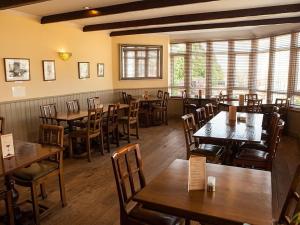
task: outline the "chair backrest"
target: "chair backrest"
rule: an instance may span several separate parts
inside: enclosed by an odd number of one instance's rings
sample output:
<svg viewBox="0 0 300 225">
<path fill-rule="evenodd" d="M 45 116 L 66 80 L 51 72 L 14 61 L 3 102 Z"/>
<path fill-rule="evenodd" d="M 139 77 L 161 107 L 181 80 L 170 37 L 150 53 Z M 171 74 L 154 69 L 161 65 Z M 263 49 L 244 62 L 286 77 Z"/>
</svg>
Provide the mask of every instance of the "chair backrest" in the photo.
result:
<svg viewBox="0 0 300 225">
<path fill-rule="evenodd" d="M 163 97 L 162 105 L 163 107 L 167 107 L 168 106 L 169 94 L 168 92 L 164 92 Z"/>
<path fill-rule="evenodd" d="M 199 130 L 204 124 L 205 126 L 205 124 L 207 120 L 206 110 L 205 107 L 199 107 L 201 108 L 197 108 L 196 111 L 196 117 Z"/>
<path fill-rule="evenodd" d="M 272 123 L 273 129 L 272 129 L 270 134 L 269 135 L 270 139 L 268 141 L 268 146 L 267 150 L 269 153 L 269 159 L 272 160 L 276 157 L 276 152 L 279 141 L 279 138 L 280 130 L 283 129 L 284 123 L 279 123 L 280 117 L 281 116 L 277 113 L 273 113 L 272 118 Z"/>
<path fill-rule="evenodd" d="M 138 118 L 139 102 L 135 100 L 131 100 L 129 104 L 128 118 L 131 120 L 136 119 Z"/>
<path fill-rule="evenodd" d="M 68 113 L 76 113 L 80 112 L 80 104 L 78 99 L 69 101 L 66 102 L 67 108 Z"/>
<path fill-rule="evenodd" d="M 285 99 L 281 99 L 277 98 L 275 101 L 275 106 L 279 107 L 279 112 L 281 115 L 282 116 L 286 116 L 287 113 L 290 105 L 290 100 L 289 98 Z"/>
<path fill-rule="evenodd" d="M 161 90 L 158 90 L 157 94 L 157 98 L 162 99 L 164 94 L 165 93 Z"/>
<path fill-rule="evenodd" d="M 124 104 L 129 104 L 127 96 L 127 93 L 122 91 L 121 93 L 122 95 L 122 99 Z"/>
<path fill-rule="evenodd" d="M 46 104 L 48 105 L 44 105 L 40 106 L 40 109 L 42 121 L 43 124 L 56 124 L 56 117 L 57 115 L 56 104 Z"/>
<path fill-rule="evenodd" d="M 106 118 L 107 118 L 105 122 L 106 122 L 106 127 L 112 126 L 117 124 L 118 122 L 118 113 L 120 106 L 120 104 L 110 104 L 108 107 L 107 115 Z"/>
<path fill-rule="evenodd" d="M 211 103 L 207 103 L 205 106 L 207 118 L 210 119 L 214 117 L 214 113 L 213 104 Z"/>
<path fill-rule="evenodd" d="M 101 106 L 100 97 L 89 97 L 91 98 L 87 98 L 87 100 L 88 110 L 98 108 Z"/>
<path fill-rule="evenodd" d="M 64 133 L 64 127 L 56 125 L 45 124 L 41 124 L 40 126 L 39 133 L 39 142 L 40 144 L 44 144 L 58 146 L 63 147 Z"/>
<path fill-rule="evenodd" d="M 289 190 L 280 215 L 279 222 L 280 224 L 287 225 L 292 225 L 292 219 L 295 214 L 300 212 L 300 194 L 299 190 L 300 186 L 300 165 L 298 165 Z"/>
<path fill-rule="evenodd" d="M 89 109 L 88 112 L 88 124 L 87 129 L 88 135 L 90 134 L 101 133 L 102 126 L 103 114 L 103 107 L 97 107 L 99 108 Z"/>
<path fill-rule="evenodd" d="M 182 119 L 183 127 L 185 138 L 186 143 L 187 159 L 189 159 L 190 153 L 191 148 L 194 146 L 198 146 L 198 142 L 196 140 L 193 136 L 193 135 L 196 131 L 196 126 L 194 116 L 191 112 L 190 114 L 187 114 L 181 117 Z"/>
<path fill-rule="evenodd" d="M 262 101 L 261 99 L 257 100 L 259 99 L 248 99 L 247 102 L 247 112 L 251 112 L 253 113 L 257 112 L 261 112 Z"/>
<path fill-rule="evenodd" d="M 258 95 L 256 94 L 245 94 L 245 98 L 244 99 L 245 101 L 252 100 L 257 100 L 258 99 Z"/>
<path fill-rule="evenodd" d="M 5 121 L 4 117 L 0 117 L 0 135 L 3 134 L 4 134 L 4 129 Z"/>
<path fill-rule="evenodd" d="M 119 199 L 121 218 L 127 217 L 128 204 L 132 201 L 133 196 L 140 190 L 146 186 L 145 178 L 143 172 L 143 168 L 141 154 L 139 144 L 130 144 L 120 148 L 115 152 L 113 154 L 111 158 L 114 172 L 117 189 Z"/>
</svg>

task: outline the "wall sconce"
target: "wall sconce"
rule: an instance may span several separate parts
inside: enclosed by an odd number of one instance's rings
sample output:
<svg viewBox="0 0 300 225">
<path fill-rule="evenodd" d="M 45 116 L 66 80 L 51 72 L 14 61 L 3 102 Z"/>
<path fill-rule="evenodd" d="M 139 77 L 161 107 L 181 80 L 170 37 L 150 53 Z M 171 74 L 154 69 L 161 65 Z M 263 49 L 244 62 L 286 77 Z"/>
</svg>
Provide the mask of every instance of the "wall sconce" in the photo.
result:
<svg viewBox="0 0 300 225">
<path fill-rule="evenodd" d="M 66 61 L 70 59 L 72 55 L 72 53 L 68 52 L 58 52 L 58 54 L 61 60 L 62 59 L 64 61 Z"/>
</svg>

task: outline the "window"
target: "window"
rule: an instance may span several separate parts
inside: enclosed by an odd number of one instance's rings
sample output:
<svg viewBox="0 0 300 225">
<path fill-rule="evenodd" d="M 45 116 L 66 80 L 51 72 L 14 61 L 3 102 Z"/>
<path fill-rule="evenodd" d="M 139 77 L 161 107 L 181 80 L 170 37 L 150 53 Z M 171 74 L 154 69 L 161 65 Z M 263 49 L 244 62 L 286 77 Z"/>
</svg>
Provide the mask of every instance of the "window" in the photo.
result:
<svg viewBox="0 0 300 225">
<path fill-rule="evenodd" d="M 191 90 L 191 94 L 194 95 L 198 95 L 198 89 L 202 90 L 202 93 L 205 93 L 206 85 L 206 43 L 194 43 L 192 44 L 191 63 L 191 86 L 190 84 Z"/>
<path fill-rule="evenodd" d="M 120 45 L 120 79 L 162 79 L 162 46 L 150 46 L 128 45 Z"/>
</svg>

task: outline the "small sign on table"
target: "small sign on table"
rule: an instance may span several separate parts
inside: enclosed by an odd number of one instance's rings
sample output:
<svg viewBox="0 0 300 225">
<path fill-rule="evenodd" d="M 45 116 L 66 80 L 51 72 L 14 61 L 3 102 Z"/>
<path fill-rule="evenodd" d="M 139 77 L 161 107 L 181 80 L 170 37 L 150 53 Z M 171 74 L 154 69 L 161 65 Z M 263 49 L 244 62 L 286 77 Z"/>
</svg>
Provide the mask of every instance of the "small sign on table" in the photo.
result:
<svg viewBox="0 0 300 225">
<path fill-rule="evenodd" d="M 189 161 L 189 168 L 188 187 L 188 191 L 197 190 L 205 190 L 206 184 L 206 157 L 197 156 L 191 155 Z"/>
<path fill-rule="evenodd" d="M 1 145 L 3 158 L 9 158 L 14 156 L 15 155 L 13 139 L 13 135 L 11 134 L 4 134 L 6 135 L 1 135 Z"/>
</svg>

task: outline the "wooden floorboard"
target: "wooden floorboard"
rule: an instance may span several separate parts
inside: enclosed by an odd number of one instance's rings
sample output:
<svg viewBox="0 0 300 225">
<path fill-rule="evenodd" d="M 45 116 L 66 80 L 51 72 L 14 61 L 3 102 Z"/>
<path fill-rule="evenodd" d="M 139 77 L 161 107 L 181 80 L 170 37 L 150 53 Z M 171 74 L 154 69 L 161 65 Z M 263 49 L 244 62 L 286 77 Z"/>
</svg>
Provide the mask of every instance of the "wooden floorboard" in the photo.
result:
<svg viewBox="0 0 300 225">
<path fill-rule="evenodd" d="M 78 159 L 66 159 L 64 163 L 65 171 L 65 182 L 68 205 L 64 208 L 56 207 L 47 217 L 42 220 L 42 225 L 64 225 L 68 224 L 77 225 L 119 225 L 119 208 L 117 195 L 111 162 L 109 152 L 102 156 L 98 153 L 94 153 L 91 164 L 87 162 L 86 158 Z M 133 136 L 132 141 L 140 143 L 144 165 L 144 169 L 147 182 L 154 178 L 174 160 L 177 158 L 185 159 L 185 145 L 183 133 L 180 120 L 170 120 L 168 126 L 164 125 L 160 126 L 140 129 L 140 140 L 136 140 Z M 273 204 L 274 218 L 277 218 L 293 174 L 297 165 L 300 161 L 300 154 L 298 142 L 294 138 L 288 137 L 284 137 L 279 147 L 278 154 L 276 159 L 272 176 L 273 190 Z M 59 202 L 58 182 L 54 179 L 47 182 L 48 200 L 52 202 Z M 20 195 L 24 198 L 29 197 L 29 190 L 17 187 L 20 191 Z M 126 140 L 121 142 L 126 145 Z M 226 202 L 223 206 L 226 207 Z"/>
</svg>

